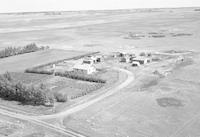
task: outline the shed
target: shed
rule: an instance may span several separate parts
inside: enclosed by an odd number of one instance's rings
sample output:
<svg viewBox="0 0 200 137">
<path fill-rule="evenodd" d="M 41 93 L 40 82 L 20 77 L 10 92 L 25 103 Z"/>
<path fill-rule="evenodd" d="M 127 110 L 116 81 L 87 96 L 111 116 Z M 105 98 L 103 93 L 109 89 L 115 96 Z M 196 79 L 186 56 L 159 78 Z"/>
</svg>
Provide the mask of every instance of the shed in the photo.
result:
<svg viewBox="0 0 200 137">
<path fill-rule="evenodd" d="M 140 57 L 132 59 L 133 62 L 139 62 L 141 64 L 146 64 L 151 62 L 151 59 L 149 58 L 141 58 L 143 57 L 139 58 Z"/>
<path fill-rule="evenodd" d="M 140 63 L 136 61 L 133 61 L 131 65 L 131 66 L 135 67 L 139 67 L 140 65 Z"/>
</svg>

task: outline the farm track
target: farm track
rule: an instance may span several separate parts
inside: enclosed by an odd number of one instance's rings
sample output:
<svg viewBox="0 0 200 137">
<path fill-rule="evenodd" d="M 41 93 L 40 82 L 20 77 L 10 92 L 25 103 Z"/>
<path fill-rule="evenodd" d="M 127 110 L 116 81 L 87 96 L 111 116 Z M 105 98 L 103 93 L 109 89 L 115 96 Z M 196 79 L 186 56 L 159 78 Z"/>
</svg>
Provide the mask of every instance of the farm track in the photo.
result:
<svg viewBox="0 0 200 137">
<path fill-rule="evenodd" d="M 88 137 L 84 135 L 82 135 L 82 134 L 75 131 L 68 130 L 64 128 L 61 128 L 52 124 L 50 124 L 46 122 L 40 120 L 34 119 L 29 116 L 17 113 L 10 112 L 6 110 L 2 109 L 0 109 L 0 114 L 14 118 L 15 118 L 27 121 L 32 123 L 46 128 L 50 130 L 54 131 L 58 133 L 60 133 L 67 136 L 68 137 Z"/>
<path fill-rule="evenodd" d="M 127 70 L 118 68 L 113 68 L 116 70 L 123 72 L 127 74 L 127 79 L 119 85 L 116 87 L 110 89 L 106 89 L 106 93 L 105 91 L 104 94 L 100 95 L 100 96 L 88 101 L 89 102 L 85 102 L 82 104 L 78 105 L 59 113 L 50 115 L 34 116 L 26 115 L 29 113 L 21 113 L 21 111 L 16 111 L 9 108 L 4 107 L 0 107 L 0 114 L 11 117 L 27 121 L 40 126 L 44 127 L 48 129 L 62 134 L 71 137 L 88 137 L 76 131 L 68 130 L 64 128 L 58 127 L 52 124 L 42 121 L 42 119 L 46 119 L 59 118 L 65 116 L 67 116 L 71 114 L 82 110 L 108 97 L 121 90 L 130 84 L 134 79 L 133 73 Z"/>
</svg>

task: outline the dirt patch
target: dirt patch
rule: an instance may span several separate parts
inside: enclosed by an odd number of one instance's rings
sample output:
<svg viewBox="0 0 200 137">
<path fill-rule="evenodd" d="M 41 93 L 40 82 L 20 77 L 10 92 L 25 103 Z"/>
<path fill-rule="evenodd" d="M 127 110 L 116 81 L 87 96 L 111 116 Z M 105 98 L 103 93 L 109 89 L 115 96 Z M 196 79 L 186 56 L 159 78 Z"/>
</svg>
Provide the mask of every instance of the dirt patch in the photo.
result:
<svg viewBox="0 0 200 137">
<path fill-rule="evenodd" d="M 158 105 L 162 107 L 183 107 L 184 105 L 181 100 L 171 97 L 162 97 L 164 98 L 160 98 L 156 99 Z"/>
</svg>

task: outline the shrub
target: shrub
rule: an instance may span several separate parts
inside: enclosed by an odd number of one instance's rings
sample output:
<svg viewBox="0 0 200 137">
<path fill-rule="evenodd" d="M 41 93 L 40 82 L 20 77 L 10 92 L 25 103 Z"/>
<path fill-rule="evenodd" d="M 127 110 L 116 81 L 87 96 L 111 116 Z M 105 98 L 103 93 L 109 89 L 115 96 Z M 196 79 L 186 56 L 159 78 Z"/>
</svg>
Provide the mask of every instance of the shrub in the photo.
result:
<svg viewBox="0 0 200 137">
<path fill-rule="evenodd" d="M 56 92 L 55 94 L 54 92 L 54 98 L 55 98 L 57 102 L 67 102 L 68 100 L 68 96 L 65 94 L 60 93 Z"/>
</svg>

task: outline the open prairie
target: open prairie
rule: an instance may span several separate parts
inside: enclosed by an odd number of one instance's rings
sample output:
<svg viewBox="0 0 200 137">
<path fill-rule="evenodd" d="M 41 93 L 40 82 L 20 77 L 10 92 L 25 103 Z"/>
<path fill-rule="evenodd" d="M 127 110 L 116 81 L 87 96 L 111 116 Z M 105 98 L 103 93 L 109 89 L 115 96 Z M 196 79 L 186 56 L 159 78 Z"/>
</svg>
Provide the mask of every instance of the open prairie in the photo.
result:
<svg viewBox="0 0 200 137">
<path fill-rule="evenodd" d="M 175 49 L 199 50 L 200 36 L 200 13 L 198 8 L 182 8 L 178 9 L 149 9 L 127 10 L 105 11 L 90 11 L 68 12 L 50 12 L 28 13 L 4 14 L 0 14 L 0 48 L 3 48 L 7 46 L 23 46 L 31 42 L 35 42 L 42 45 L 48 45 L 54 48 L 85 50 L 102 50 L 106 51 L 115 49 L 122 50 L 137 50 L 141 49 L 146 50 Z M 149 37 L 149 34 L 159 34 L 163 37 Z M 131 34 L 133 37 L 126 37 Z M 144 36 L 146 37 L 139 37 L 139 35 Z"/>
</svg>

